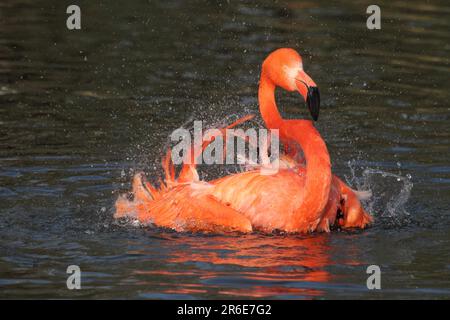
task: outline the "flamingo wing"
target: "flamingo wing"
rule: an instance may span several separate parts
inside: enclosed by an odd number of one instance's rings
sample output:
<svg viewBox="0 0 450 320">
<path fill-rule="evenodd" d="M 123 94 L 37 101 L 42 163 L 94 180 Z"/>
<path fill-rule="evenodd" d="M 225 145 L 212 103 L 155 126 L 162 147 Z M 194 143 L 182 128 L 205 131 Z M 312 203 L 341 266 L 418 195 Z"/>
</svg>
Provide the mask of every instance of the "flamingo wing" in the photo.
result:
<svg viewBox="0 0 450 320">
<path fill-rule="evenodd" d="M 130 216 L 138 219 L 141 223 L 148 224 L 153 224 L 157 226 L 173 229 L 177 231 L 222 233 L 225 232 L 252 232 L 252 227 L 250 220 L 238 211 L 222 203 L 210 193 L 211 186 L 203 182 L 195 182 L 178 185 L 169 190 L 159 194 L 156 197 L 152 195 L 153 190 L 147 190 L 149 184 L 145 179 L 143 174 L 137 174 L 134 179 L 133 186 L 133 199 L 128 199 L 122 196 L 116 203 L 116 218 L 121 217 Z"/>
</svg>

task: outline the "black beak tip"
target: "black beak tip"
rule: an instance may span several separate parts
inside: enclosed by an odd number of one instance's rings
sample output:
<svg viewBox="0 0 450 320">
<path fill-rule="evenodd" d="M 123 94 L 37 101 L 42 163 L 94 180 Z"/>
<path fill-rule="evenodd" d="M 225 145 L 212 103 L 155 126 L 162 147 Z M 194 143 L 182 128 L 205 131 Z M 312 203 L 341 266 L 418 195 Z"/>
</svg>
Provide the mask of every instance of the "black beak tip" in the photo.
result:
<svg viewBox="0 0 450 320">
<path fill-rule="evenodd" d="M 319 116 L 320 106 L 320 95 L 319 91 L 317 87 L 309 87 L 308 89 L 307 98 L 307 102 L 306 100 L 311 115 L 314 121 L 317 121 Z"/>
</svg>

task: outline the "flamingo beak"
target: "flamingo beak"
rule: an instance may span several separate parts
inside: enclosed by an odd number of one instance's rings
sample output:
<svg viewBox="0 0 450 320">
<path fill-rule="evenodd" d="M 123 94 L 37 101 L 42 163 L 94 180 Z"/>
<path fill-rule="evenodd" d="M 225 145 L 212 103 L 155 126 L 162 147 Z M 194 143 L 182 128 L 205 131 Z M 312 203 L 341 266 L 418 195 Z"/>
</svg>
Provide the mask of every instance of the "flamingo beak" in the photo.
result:
<svg viewBox="0 0 450 320">
<path fill-rule="evenodd" d="M 306 102 L 311 115 L 314 121 L 317 121 L 318 119 L 320 108 L 320 96 L 319 91 L 317 87 L 309 87 L 308 89 Z"/>
<path fill-rule="evenodd" d="M 295 78 L 298 92 L 302 95 L 307 105 L 311 115 L 314 121 L 318 120 L 320 108 L 320 95 L 319 90 L 317 86 L 313 80 L 302 70 L 297 74 L 297 77 Z"/>
</svg>

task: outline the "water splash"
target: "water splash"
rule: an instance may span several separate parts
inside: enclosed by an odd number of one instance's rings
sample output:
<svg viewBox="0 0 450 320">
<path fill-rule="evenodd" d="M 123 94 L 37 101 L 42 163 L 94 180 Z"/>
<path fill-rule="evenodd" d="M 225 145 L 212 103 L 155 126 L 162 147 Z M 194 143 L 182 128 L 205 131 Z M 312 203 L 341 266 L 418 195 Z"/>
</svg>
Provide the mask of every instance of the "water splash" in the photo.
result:
<svg viewBox="0 0 450 320">
<path fill-rule="evenodd" d="M 350 177 L 345 176 L 348 184 L 359 190 L 366 190 L 371 192 L 373 196 L 370 198 L 362 201 L 367 211 L 376 216 L 381 223 L 388 226 L 394 226 L 403 225 L 409 222 L 410 215 L 406 208 L 406 204 L 410 196 L 413 185 L 410 173 L 405 176 L 377 169 L 367 168 L 362 168 L 358 169 L 356 166 L 356 161 L 349 161 L 348 165 L 351 173 Z"/>
</svg>

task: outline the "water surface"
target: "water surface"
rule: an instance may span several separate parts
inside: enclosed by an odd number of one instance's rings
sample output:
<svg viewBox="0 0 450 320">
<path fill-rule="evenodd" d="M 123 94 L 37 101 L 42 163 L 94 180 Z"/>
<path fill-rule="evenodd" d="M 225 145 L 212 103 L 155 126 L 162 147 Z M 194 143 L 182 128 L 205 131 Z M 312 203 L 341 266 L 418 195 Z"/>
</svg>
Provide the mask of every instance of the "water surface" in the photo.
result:
<svg viewBox="0 0 450 320">
<path fill-rule="evenodd" d="M 82 11 L 82 31 L 67 31 L 64 2 L 20 0 L 0 2 L 0 298 L 342 298 L 450 298 L 450 96 L 448 91 L 450 38 L 450 7 L 446 1 L 378 1 L 382 11 L 382 30 L 370 31 L 365 28 L 367 2 L 360 1 L 347 4 L 325 1 L 234 2 L 128 1 L 126 5 L 107 1 L 78 1 Z M 133 172 L 144 169 L 152 178 L 160 171 L 160 158 L 172 131 L 193 119 L 212 124 L 257 111 L 257 84 L 262 60 L 271 50 L 287 46 L 295 48 L 303 55 L 305 68 L 322 90 L 322 114 L 317 126 L 329 146 L 335 172 L 355 187 L 372 189 L 375 197 L 366 204 L 377 220 L 374 226 L 366 231 L 297 236 L 252 234 L 227 236 L 179 234 L 170 231 L 113 222 L 113 204 L 119 192 L 127 191 Z M 296 94 L 276 93 L 284 115 L 290 118 L 308 117 L 307 109 Z M 73 263 L 82 267 L 82 291 L 66 290 L 66 268 Z M 366 287 L 366 268 L 373 263 L 382 269 L 382 291 L 369 291 Z"/>
</svg>

